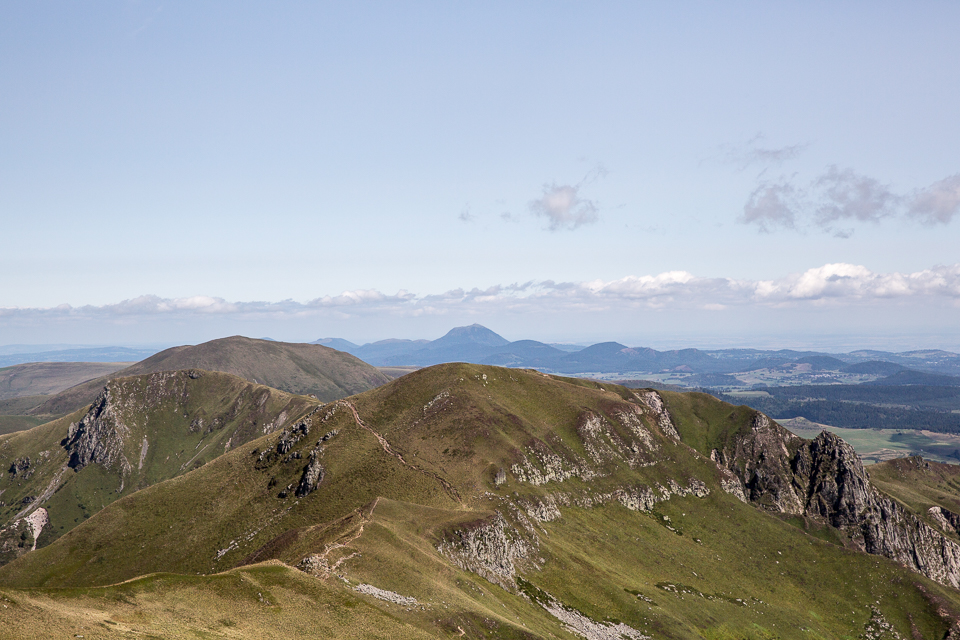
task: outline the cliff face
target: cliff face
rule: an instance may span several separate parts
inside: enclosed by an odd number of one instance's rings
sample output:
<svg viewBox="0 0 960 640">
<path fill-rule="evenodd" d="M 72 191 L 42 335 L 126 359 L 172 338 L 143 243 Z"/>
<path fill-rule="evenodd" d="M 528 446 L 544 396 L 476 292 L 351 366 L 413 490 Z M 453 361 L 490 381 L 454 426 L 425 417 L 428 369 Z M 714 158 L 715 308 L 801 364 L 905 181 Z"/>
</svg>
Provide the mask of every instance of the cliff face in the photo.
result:
<svg viewBox="0 0 960 640">
<path fill-rule="evenodd" d="M 890 558 L 944 585 L 960 588 L 960 545 L 924 522 L 921 518 L 875 488 L 859 457 L 850 445 L 834 434 L 824 431 L 812 441 L 804 441 L 758 413 L 750 433 L 739 436 L 722 449 L 714 449 L 710 457 L 737 477 L 748 500 L 765 510 L 814 518 L 841 530 L 853 545 L 865 552 Z"/>
<path fill-rule="evenodd" d="M 130 430 L 119 418 L 114 404 L 111 400 L 111 388 L 108 384 L 102 391 L 81 421 L 70 425 L 67 436 L 62 443 L 70 455 L 69 466 L 78 471 L 90 463 L 97 463 L 107 469 L 117 468 L 122 477 L 129 474 L 131 469 L 130 463 L 123 454 L 125 442 L 128 438 Z"/>
</svg>

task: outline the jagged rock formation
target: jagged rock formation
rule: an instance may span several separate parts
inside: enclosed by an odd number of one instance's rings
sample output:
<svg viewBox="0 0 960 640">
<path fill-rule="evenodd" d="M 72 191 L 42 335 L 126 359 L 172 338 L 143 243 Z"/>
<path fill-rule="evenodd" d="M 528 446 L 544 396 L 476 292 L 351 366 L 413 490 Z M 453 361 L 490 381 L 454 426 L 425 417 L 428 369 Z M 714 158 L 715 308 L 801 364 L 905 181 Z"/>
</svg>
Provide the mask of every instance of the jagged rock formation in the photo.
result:
<svg viewBox="0 0 960 640">
<path fill-rule="evenodd" d="M 558 485 L 556 490 L 540 495 L 500 497 L 500 508 L 492 517 L 461 525 L 446 534 L 438 550 L 462 569 L 472 571 L 509 590 L 513 590 L 515 577 L 520 568 L 536 568 L 544 561 L 535 553 L 542 541 L 537 525 L 559 519 L 562 507 L 594 508 L 615 502 L 632 511 L 650 512 L 658 503 L 670 500 L 672 496 L 704 498 L 711 493 L 707 485 L 697 477 L 663 478 L 649 484 L 626 482 L 603 489 L 591 486 L 595 481 L 620 474 L 625 469 L 638 470 L 659 465 L 666 446 L 679 443 L 679 435 L 663 400 L 656 391 L 634 395 L 641 403 L 619 403 L 606 415 L 593 411 L 582 411 L 577 418 L 574 431 L 586 455 L 576 453 L 569 444 L 554 436 L 530 442 L 510 469 L 517 484 L 535 487 Z M 507 481 L 505 470 L 499 469 L 493 483 L 498 487 Z M 575 488 L 564 485 L 570 479 L 580 480 L 587 485 Z"/>
<path fill-rule="evenodd" d="M 25 457 L 18 458 L 12 463 L 9 469 L 9 473 L 14 477 L 22 480 L 26 480 L 32 475 L 31 462 L 29 456 L 23 456 Z"/>
<path fill-rule="evenodd" d="M 326 434 L 320 439 L 312 450 L 309 457 L 309 461 L 304 470 L 299 483 L 295 492 L 296 497 L 300 498 L 310 494 L 315 490 L 323 480 L 325 471 L 321 463 L 321 457 L 324 451 L 323 444 L 339 433 L 335 430 Z"/>
<path fill-rule="evenodd" d="M 131 431 L 119 418 L 111 401 L 111 390 L 109 384 L 101 392 L 86 415 L 77 423 L 71 424 L 67 436 L 61 444 L 70 453 L 69 466 L 77 471 L 92 463 L 97 463 L 108 469 L 118 468 L 122 475 L 128 474 L 131 470 L 130 464 L 123 454 L 124 444 Z"/>
<path fill-rule="evenodd" d="M 514 577 L 517 571 L 516 565 L 529 557 L 532 548 L 498 512 L 492 519 L 466 524 L 450 533 L 446 539 L 438 546 L 438 551 L 447 557 L 456 565 L 462 569 L 474 572 L 509 591 L 515 591 Z"/>
<path fill-rule="evenodd" d="M 919 516 L 879 491 L 872 485 L 860 459 L 851 446 L 834 434 L 824 431 L 812 441 L 805 441 L 790 433 L 761 414 L 756 414 L 749 433 L 739 435 L 721 449 L 714 449 L 710 456 L 720 467 L 734 474 L 744 495 L 749 501 L 766 510 L 788 514 L 807 516 L 828 524 L 842 531 L 853 545 L 865 552 L 890 558 L 942 584 L 960 588 L 960 546 L 921 520 Z"/>
<path fill-rule="evenodd" d="M 793 485 L 791 462 L 796 451 L 802 446 L 803 440 L 771 421 L 765 415 L 757 413 L 752 421 L 749 435 L 736 437 L 727 447 L 712 450 L 710 456 L 718 465 L 733 473 L 742 493 L 746 499 L 772 511 L 796 514 L 804 512 L 804 500 Z M 732 485 L 728 492 L 737 493 Z"/>
<path fill-rule="evenodd" d="M 646 391 L 635 394 L 637 398 L 653 412 L 656 418 L 658 426 L 663 433 L 674 440 L 679 441 L 680 437 L 673 423 L 668 410 L 660 394 L 654 391 Z"/>
<path fill-rule="evenodd" d="M 944 508 L 939 506 L 933 506 L 928 509 L 928 515 L 936 522 L 940 525 L 943 530 L 948 532 L 952 531 L 960 534 L 960 515 Z"/>
<path fill-rule="evenodd" d="M 309 417 L 282 432 L 276 447 L 278 455 L 283 455 L 290 451 L 296 443 L 308 435 L 312 422 Z"/>
</svg>

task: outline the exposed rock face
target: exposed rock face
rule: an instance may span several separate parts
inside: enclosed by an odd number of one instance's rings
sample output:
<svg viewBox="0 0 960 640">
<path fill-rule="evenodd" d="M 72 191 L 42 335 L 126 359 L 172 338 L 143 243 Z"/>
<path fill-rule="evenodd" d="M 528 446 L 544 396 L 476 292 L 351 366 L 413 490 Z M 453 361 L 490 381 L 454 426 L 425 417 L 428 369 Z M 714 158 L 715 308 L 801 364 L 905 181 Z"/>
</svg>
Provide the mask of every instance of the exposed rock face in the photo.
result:
<svg viewBox="0 0 960 640">
<path fill-rule="evenodd" d="M 310 461 L 305 468 L 302 476 L 295 493 L 296 497 L 303 497 L 314 491 L 323 479 L 324 475 L 324 469 L 320 463 L 319 456 L 315 453 L 311 455 Z"/>
<path fill-rule="evenodd" d="M 324 435 L 318 442 L 310 454 L 309 461 L 303 472 L 301 479 L 295 492 L 296 497 L 303 497 L 314 491 L 323 480 L 325 471 L 320 462 L 320 458 L 325 450 L 322 444 L 328 441 L 339 433 L 335 430 Z"/>
<path fill-rule="evenodd" d="M 49 522 L 48 512 L 43 508 L 38 508 L 29 515 L 15 520 L 8 526 L 0 530 L 0 563 L 5 564 L 28 552 L 36 549 L 38 537 L 43 529 Z"/>
<path fill-rule="evenodd" d="M 740 436 L 722 451 L 714 450 L 711 456 L 718 465 L 736 476 L 748 500 L 767 510 L 816 518 L 843 531 L 854 545 L 866 552 L 890 558 L 942 584 L 960 588 L 960 546 L 921 520 L 918 516 L 873 487 L 859 457 L 850 445 L 834 434 L 824 431 L 812 441 L 803 441 L 758 413 L 749 435 Z M 940 517 L 949 525 L 951 520 L 941 512 Z"/>
<path fill-rule="evenodd" d="M 563 482 L 571 478 L 587 481 L 608 475 L 622 462 L 635 469 L 657 464 L 661 447 L 645 421 L 651 419 L 666 436 L 673 438 L 676 432 L 659 396 L 653 393 L 660 410 L 651 409 L 647 406 L 625 405 L 614 410 L 611 415 L 620 425 L 616 425 L 602 415 L 589 411 L 583 412 L 578 418 L 576 430 L 587 456 L 577 454 L 557 439 L 550 442 L 536 441 L 527 446 L 520 461 L 512 465 L 510 469 L 517 481 L 537 486 L 553 482 Z"/>
<path fill-rule="evenodd" d="M 27 479 L 32 475 L 31 462 L 29 456 L 18 458 L 10 465 L 9 472 L 13 477 L 23 479 L 23 480 Z"/>
<path fill-rule="evenodd" d="M 293 448 L 293 446 L 309 434 L 310 428 L 313 421 L 308 417 L 282 432 L 277 444 L 277 453 L 281 455 L 285 454 Z"/>
<path fill-rule="evenodd" d="M 123 455 L 124 440 L 129 436 L 129 430 L 120 420 L 111 401 L 110 387 L 106 386 L 81 421 L 70 425 L 67 438 L 61 443 L 70 454 L 69 466 L 78 471 L 90 463 L 97 463 L 108 469 L 118 468 L 121 473 L 125 475 L 131 471 L 130 464 Z"/>
<path fill-rule="evenodd" d="M 658 426 L 663 434 L 678 442 L 681 439 L 675 427 L 660 394 L 655 391 L 645 391 L 634 395 L 653 412 L 656 418 Z"/>
<path fill-rule="evenodd" d="M 773 511 L 798 514 L 803 512 L 804 501 L 792 481 L 791 461 L 795 452 L 802 444 L 803 440 L 772 422 L 765 415 L 757 413 L 752 422 L 750 435 L 736 439 L 732 446 L 713 450 L 710 457 L 720 466 L 732 472 L 738 481 L 743 495 L 747 499 Z M 730 478 L 724 489 L 736 495 L 737 491 Z"/>
<path fill-rule="evenodd" d="M 938 523 L 942 527 L 944 531 L 960 533 L 960 514 L 955 513 L 939 506 L 929 508 L 928 513 L 932 519 Z"/>
<path fill-rule="evenodd" d="M 511 528 L 503 517 L 498 512 L 493 518 L 463 526 L 450 534 L 445 541 L 438 546 L 438 551 L 449 558 L 461 569 L 471 571 L 512 592 L 515 588 L 516 564 L 530 555 L 530 547 L 515 530 Z"/>
<path fill-rule="evenodd" d="M 384 590 L 368 584 L 360 584 L 354 587 L 354 591 L 372 596 L 378 599 L 406 606 L 416 606 L 420 604 L 415 598 L 401 595 L 392 591 Z"/>
</svg>

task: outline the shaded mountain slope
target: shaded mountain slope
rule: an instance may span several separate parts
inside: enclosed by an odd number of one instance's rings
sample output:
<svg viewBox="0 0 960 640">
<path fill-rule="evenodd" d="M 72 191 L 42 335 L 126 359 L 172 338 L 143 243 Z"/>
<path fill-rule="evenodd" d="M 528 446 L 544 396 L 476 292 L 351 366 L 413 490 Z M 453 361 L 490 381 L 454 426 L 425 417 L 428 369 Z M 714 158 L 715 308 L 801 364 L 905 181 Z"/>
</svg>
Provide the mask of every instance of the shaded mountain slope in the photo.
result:
<svg viewBox="0 0 960 640">
<path fill-rule="evenodd" d="M 107 383 L 92 406 L 26 432 L 0 437 L 0 458 L 4 472 L 0 479 L 0 528 L 0 562 L 6 562 L 37 545 L 45 546 L 119 498 L 201 466 L 228 450 L 294 422 L 319 404 L 314 400 L 253 384 L 226 373 L 183 370 L 120 378 Z"/>
<path fill-rule="evenodd" d="M 558 358 L 564 356 L 566 352 L 546 344 L 531 340 L 523 340 L 510 343 L 497 348 L 495 353 L 483 359 L 481 364 L 488 364 L 500 366 L 523 366 L 529 368 L 544 367 L 552 363 Z"/>
<path fill-rule="evenodd" d="M 21 364 L 0 369 L 0 400 L 28 396 L 51 395 L 92 379 L 111 374 L 131 365 L 131 362 L 110 363 L 88 362 L 43 362 Z"/>
<path fill-rule="evenodd" d="M 943 638 L 956 625 L 960 594 L 896 562 L 845 547 L 854 538 L 831 524 L 829 512 L 781 509 L 796 479 L 829 507 L 830 486 L 859 488 L 861 495 L 884 500 L 836 441 L 801 441 L 746 407 L 734 407 L 702 394 L 671 394 L 547 376 L 536 372 L 471 365 L 444 365 L 414 372 L 361 395 L 328 404 L 293 424 L 230 451 L 195 470 L 117 500 L 61 538 L 0 568 L 0 583 L 13 587 L 87 586 L 114 583 L 161 569 L 195 577 L 201 591 L 220 578 L 197 577 L 253 563 L 251 577 L 270 559 L 301 569 L 347 602 L 360 596 L 370 606 L 335 614 L 368 626 L 384 615 L 434 637 L 693 638 L 755 637 L 826 638 L 867 635 L 887 625 L 903 637 Z M 794 469 L 788 463 L 806 450 L 818 464 Z M 296 606 L 267 595 L 281 619 Z"/>
<path fill-rule="evenodd" d="M 380 356 L 377 363 L 389 366 L 403 365 L 426 366 L 447 362 L 460 361 L 475 362 L 483 359 L 510 343 L 501 336 L 478 324 L 454 328 L 440 338 L 420 346 L 415 351 L 403 352 L 387 357 Z"/>
<path fill-rule="evenodd" d="M 322 401 L 328 401 L 358 393 L 387 382 L 389 378 L 354 356 L 319 345 L 276 342 L 235 336 L 216 340 L 193 346 L 182 346 L 168 349 L 104 378 L 95 379 L 62 392 L 33 410 L 34 414 L 58 415 L 78 408 L 92 401 L 108 378 L 182 369 L 199 369 L 229 373 L 255 383 L 262 384 L 295 394 L 312 394 Z"/>
</svg>

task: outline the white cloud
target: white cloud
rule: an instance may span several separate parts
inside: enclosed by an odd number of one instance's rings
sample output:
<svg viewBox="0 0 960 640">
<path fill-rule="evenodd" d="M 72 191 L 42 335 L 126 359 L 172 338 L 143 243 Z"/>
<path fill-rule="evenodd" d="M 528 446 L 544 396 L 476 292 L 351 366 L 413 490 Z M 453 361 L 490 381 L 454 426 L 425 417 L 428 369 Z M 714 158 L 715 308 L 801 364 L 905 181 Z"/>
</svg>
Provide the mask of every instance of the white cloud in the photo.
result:
<svg viewBox="0 0 960 640">
<path fill-rule="evenodd" d="M 927 224 L 949 223 L 960 210 L 960 174 L 955 174 L 937 182 L 924 189 L 918 190 L 912 194 L 908 208 L 908 215 Z"/>
<path fill-rule="evenodd" d="M 543 194 L 540 198 L 529 203 L 529 208 L 535 215 L 544 217 L 548 219 L 550 230 L 555 231 L 562 228 L 575 229 L 583 225 L 595 223 L 599 218 L 597 206 L 595 202 L 581 197 L 579 193 L 581 185 L 559 185 L 554 183 L 543 187 Z"/>
<path fill-rule="evenodd" d="M 797 189 L 791 184 L 787 182 L 778 183 L 764 183 L 760 185 L 753 191 L 744 207 L 740 222 L 747 224 L 756 224 L 761 231 L 770 232 L 773 227 L 793 228 L 795 226 Z"/>
<path fill-rule="evenodd" d="M 49 308 L 0 308 L 0 324 L 61 319 L 98 319 L 109 322 L 140 317 L 164 317 L 180 320 L 199 317 L 272 318 L 336 316 L 340 317 L 415 316 L 509 311 L 559 313 L 571 311 L 595 312 L 619 309 L 706 309 L 717 311 L 733 308 L 835 305 L 887 304 L 898 301 L 940 300 L 960 305 L 960 264 L 934 267 L 913 273 L 876 273 L 861 265 L 838 263 L 825 265 L 772 280 L 746 280 L 700 277 L 685 271 L 672 271 L 653 275 L 631 276 L 609 281 L 559 282 L 550 281 L 530 282 L 469 289 L 456 289 L 434 294 L 417 294 L 402 290 L 391 296 L 372 289 L 348 291 L 303 303 L 290 300 L 275 302 L 229 302 L 219 298 L 200 296 L 169 299 L 146 295 L 110 305 L 73 307 L 65 305 Z"/>
<path fill-rule="evenodd" d="M 816 213 L 819 226 L 827 227 L 834 221 L 852 219 L 863 221 L 877 222 L 881 219 L 895 214 L 902 198 L 892 193 L 888 188 L 872 178 L 858 174 L 850 169 L 839 169 L 835 166 L 830 166 L 826 172 L 814 181 L 812 188 L 821 200 Z"/>
<path fill-rule="evenodd" d="M 837 222 L 871 222 L 876 224 L 887 218 L 918 220 L 926 224 L 948 224 L 960 210 L 960 174 L 953 175 L 922 189 L 915 190 L 908 196 L 895 193 L 886 185 L 871 177 L 859 174 L 851 169 L 832 166 L 807 184 L 797 183 L 796 176 L 783 177 L 777 182 L 763 181 L 751 192 L 738 222 L 756 225 L 759 231 L 768 232 L 777 227 L 800 229 L 815 227 L 841 238 L 850 238 L 855 230 L 850 227 L 837 228 Z"/>
</svg>

